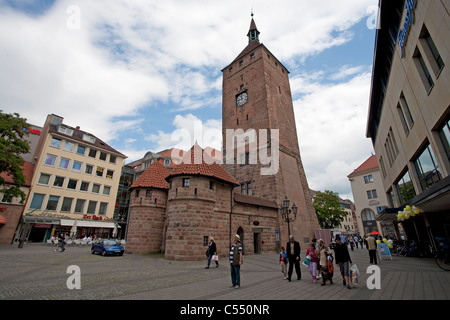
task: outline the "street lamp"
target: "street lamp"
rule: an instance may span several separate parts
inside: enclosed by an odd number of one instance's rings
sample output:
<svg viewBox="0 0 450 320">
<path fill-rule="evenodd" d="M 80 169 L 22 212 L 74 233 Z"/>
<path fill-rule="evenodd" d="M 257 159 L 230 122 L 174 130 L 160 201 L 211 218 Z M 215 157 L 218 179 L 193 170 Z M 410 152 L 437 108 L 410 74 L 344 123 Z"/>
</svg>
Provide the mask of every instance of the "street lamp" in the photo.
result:
<svg viewBox="0 0 450 320">
<path fill-rule="evenodd" d="M 294 203 L 290 209 L 289 207 L 290 201 L 286 196 L 284 200 L 283 199 L 283 203 L 279 209 L 281 213 L 282 218 L 284 222 L 287 222 L 288 226 L 288 230 L 289 236 L 291 235 L 290 230 L 290 222 L 296 221 L 296 217 L 298 208 Z M 289 215 L 293 212 L 294 217 L 292 219 Z"/>
</svg>

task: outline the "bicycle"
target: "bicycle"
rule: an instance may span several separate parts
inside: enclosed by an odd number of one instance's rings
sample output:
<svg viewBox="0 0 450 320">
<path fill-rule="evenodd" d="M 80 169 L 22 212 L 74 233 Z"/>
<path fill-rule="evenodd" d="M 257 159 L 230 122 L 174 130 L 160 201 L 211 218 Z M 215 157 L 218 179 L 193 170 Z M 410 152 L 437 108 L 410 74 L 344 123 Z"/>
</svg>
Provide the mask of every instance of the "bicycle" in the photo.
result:
<svg viewBox="0 0 450 320">
<path fill-rule="evenodd" d="M 442 247 L 440 247 L 436 253 L 435 258 L 436 264 L 442 269 L 446 271 L 450 271 L 450 251 L 449 249 L 445 249 Z"/>
</svg>

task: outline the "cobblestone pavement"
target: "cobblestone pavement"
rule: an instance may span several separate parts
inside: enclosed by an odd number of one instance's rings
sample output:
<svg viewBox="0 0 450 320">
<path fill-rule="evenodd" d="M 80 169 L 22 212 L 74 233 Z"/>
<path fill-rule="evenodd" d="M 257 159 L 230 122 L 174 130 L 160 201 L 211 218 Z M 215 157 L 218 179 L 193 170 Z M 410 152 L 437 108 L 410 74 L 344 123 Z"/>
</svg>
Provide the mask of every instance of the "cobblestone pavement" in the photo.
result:
<svg viewBox="0 0 450 320">
<path fill-rule="evenodd" d="M 221 258 L 219 269 L 212 263 L 210 269 L 205 269 L 206 261 L 183 262 L 179 261 L 171 261 L 146 255 L 129 255 L 109 257 L 90 254 L 90 247 L 67 247 L 65 252 L 55 252 L 53 247 L 42 244 L 26 244 L 21 250 L 15 245 L 0 245 L 0 300 L 9 300 L 171 300 L 327 300 L 450 300 L 450 273 L 439 269 L 434 260 L 393 256 L 393 260 L 384 260 L 378 264 L 381 276 L 381 289 L 370 289 L 366 281 L 375 274 L 367 273 L 369 265 L 367 249 L 356 249 L 350 252 L 353 262 L 357 264 L 360 272 L 359 285 L 348 290 L 343 284 L 339 271 L 335 269 L 333 285 L 320 286 L 319 282 L 314 284 L 305 267 L 301 266 L 302 276 L 300 281 L 296 280 L 295 271 L 291 282 L 284 280 L 279 268 L 277 254 L 248 255 L 244 256 L 244 264 L 241 269 L 241 289 L 231 288 L 229 265 L 225 258 Z M 72 273 L 67 273 L 67 268 L 72 265 L 79 266 L 81 273 L 81 289 L 68 289 L 67 282 Z"/>
</svg>

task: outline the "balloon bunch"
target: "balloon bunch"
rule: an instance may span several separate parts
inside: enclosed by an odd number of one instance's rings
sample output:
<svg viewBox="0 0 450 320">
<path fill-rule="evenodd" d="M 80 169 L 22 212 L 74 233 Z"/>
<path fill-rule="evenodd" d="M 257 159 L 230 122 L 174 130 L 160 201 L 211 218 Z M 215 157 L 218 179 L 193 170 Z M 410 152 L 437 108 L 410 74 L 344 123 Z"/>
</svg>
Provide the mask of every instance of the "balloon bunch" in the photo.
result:
<svg viewBox="0 0 450 320">
<path fill-rule="evenodd" d="M 383 242 L 388 244 L 389 249 L 393 249 L 393 241 L 391 239 L 387 240 L 386 238 L 383 238 L 381 242 L 381 240 L 376 240 L 376 243 L 379 244 Z"/>
<path fill-rule="evenodd" d="M 403 221 L 409 219 L 409 218 L 419 214 L 421 210 L 413 205 L 412 208 L 410 205 L 406 205 L 403 211 L 398 211 L 397 217 L 397 221 Z"/>
</svg>

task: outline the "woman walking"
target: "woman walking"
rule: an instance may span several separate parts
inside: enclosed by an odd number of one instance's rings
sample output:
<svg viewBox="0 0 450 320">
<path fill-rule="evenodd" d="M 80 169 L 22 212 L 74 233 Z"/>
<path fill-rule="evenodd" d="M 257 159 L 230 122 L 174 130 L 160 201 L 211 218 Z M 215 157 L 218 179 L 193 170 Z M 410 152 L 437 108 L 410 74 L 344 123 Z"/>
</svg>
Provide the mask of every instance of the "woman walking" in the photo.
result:
<svg viewBox="0 0 450 320">
<path fill-rule="evenodd" d="M 209 269 L 211 261 L 211 258 L 215 255 L 217 255 L 217 250 L 215 242 L 213 237 L 211 237 L 210 240 L 210 242 L 208 250 L 208 258 L 207 267 L 205 267 L 205 269 Z M 216 269 L 219 265 L 218 260 L 215 260 L 216 265 Z"/>
<path fill-rule="evenodd" d="M 332 254 L 332 251 L 327 247 L 322 239 L 321 239 L 317 242 L 319 243 L 318 256 L 320 268 L 322 276 L 322 286 L 325 286 L 327 280 L 330 280 L 330 284 L 333 284 L 332 278 L 332 274 L 329 273 L 328 268 L 328 256 Z"/>
</svg>

